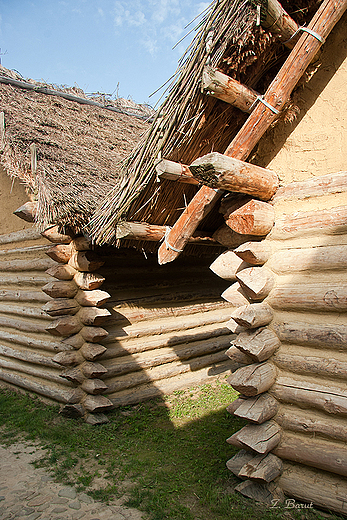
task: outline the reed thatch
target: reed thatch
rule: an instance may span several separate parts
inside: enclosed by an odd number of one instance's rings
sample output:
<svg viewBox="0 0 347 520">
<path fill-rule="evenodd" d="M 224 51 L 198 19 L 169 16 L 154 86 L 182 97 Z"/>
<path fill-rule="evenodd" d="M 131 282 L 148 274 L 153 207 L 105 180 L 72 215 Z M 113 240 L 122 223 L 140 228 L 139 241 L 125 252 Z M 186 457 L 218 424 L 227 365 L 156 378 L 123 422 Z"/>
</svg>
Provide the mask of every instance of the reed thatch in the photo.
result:
<svg viewBox="0 0 347 520">
<path fill-rule="evenodd" d="M 246 115 L 223 102 L 207 96 L 201 92 L 201 79 L 203 67 L 208 64 L 249 86 L 263 93 L 283 62 L 286 52 L 278 38 L 257 25 L 256 4 L 248 0 L 215 0 L 202 20 L 199 30 L 179 64 L 175 78 L 168 89 L 168 95 L 159 110 L 155 120 L 137 147 L 122 164 L 119 173 L 120 180 L 99 207 L 87 228 L 97 244 L 113 243 L 115 239 L 115 224 L 121 220 L 141 220 L 156 224 L 173 225 L 198 188 L 168 181 L 157 182 L 155 170 L 156 164 L 161 157 L 189 164 L 196 158 L 212 151 L 223 152 L 245 120 Z M 285 1 L 281 3 L 299 24 L 303 24 L 310 14 L 310 8 L 316 2 L 302 0 L 294 3 Z M 216 210 L 201 224 L 200 229 L 216 228 L 218 214 Z"/>
<path fill-rule="evenodd" d="M 113 101 L 101 96 L 89 98 L 78 88 L 64 88 L 25 80 L 18 74 L 0 66 L 0 110 L 4 112 L 5 124 L 4 147 L 1 156 L 1 162 L 8 174 L 21 179 L 38 200 L 38 224 L 41 229 L 53 223 L 79 230 L 86 224 L 96 207 L 119 181 L 119 162 L 127 157 L 149 125 L 146 119 L 153 116 L 154 111 L 145 105 L 138 105 L 130 100 L 118 99 Z M 30 146 L 35 143 L 37 151 L 37 170 L 32 172 Z"/>
</svg>

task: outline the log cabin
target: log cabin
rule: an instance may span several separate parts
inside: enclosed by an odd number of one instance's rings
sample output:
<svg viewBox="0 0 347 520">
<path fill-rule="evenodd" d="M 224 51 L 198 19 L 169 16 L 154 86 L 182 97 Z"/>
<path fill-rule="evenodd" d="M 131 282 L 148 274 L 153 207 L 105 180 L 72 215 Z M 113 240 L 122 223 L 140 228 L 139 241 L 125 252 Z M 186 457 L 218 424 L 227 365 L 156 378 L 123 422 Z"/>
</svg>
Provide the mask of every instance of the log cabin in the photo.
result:
<svg viewBox="0 0 347 520">
<path fill-rule="evenodd" d="M 89 178 L 91 162 L 73 175 L 67 160 L 60 180 L 61 170 L 45 171 L 44 138 L 27 140 L 25 173 L 14 170 L 15 142 L 5 121 L 3 163 L 8 174 L 21 179 L 29 187 L 32 204 L 14 212 L 29 212 L 45 239 L 56 245 L 48 248 L 49 260 L 35 259 L 35 276 L 52 277 L 36 282 L 45 296 L 30 309 L 3 312 L 4 336 L 1 357 L 1 379 L 61 402 L 66 414 L 82 416 L 92 424 L 106 420 L 104 411 L 120 404 L 128 404 L 204 380 L 218 373 L 230 372 L 229 384 L 241 394 L 227 409 L 249 423 L 226 441 L 241 450 L 225 464 L 242 481 L 235 489 L 245 496 L 273 505 L 287 497 L 343 514 L 347 513 L 346 382 L 347 371 L 346 266 L 347 193 L 345 117 L 345 86 L 347 77 L 346 0 L 259 2 L 223 1 L 212 3 L 191 46 L 183 58 L 163 104 L 126 158 L 95 165 L 108 171 L 100 191 L 95 177 Z M 3 293 L 8 302 L 21 301 L 18 288 L 8 263 L 3 266 L 4 281 L 10 280 Z M 41 338 L 31 321 L 41 324 L 40 334 L 52 335 L 55 341 Z M 76 114 L 75 126 L 90 137 Z M 98 131 L 110 128 L 104 120 Z M 14 256 L 11 266 L 22 266 Z"/>
</svg>

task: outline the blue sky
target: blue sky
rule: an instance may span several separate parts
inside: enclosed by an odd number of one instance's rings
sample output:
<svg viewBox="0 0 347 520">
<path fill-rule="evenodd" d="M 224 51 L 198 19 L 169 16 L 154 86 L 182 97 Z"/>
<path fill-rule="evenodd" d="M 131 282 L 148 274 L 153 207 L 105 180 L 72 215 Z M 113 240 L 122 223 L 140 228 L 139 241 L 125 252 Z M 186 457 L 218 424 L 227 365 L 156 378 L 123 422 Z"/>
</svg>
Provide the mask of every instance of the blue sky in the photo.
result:
<svg viewBox="0 0 347 520">
<path fill-rule="evenodd" d="M 190 35 L 172 51 L 173 45 L 189 31 L 183 28 L 210 3 L 198 0 L 0 0 L 0 33 L 1 61 L 3 66 L 19 71 L 23 76 L 58 84 L 77 85 L 87 92 L 98 92 L 115 93 L 119 82 L 119 96 L 132 99 L 139 103 L 148 102 L 153 105 L 159 95 L 149 99 L 149 95 L 166 81 L 176 70 L 177 62 L 191 40 Z"/>
</svg>

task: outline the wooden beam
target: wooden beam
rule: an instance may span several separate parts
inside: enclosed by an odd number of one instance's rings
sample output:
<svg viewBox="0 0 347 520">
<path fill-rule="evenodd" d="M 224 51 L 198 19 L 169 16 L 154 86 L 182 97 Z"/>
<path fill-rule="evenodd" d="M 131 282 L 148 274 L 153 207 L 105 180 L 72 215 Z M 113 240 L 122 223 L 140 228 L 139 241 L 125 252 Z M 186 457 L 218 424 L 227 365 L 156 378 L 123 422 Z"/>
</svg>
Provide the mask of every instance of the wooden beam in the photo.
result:
<svg viewBox="0 0 347 520">
<path fill-rule="evenodd" d="M 101 341 L 107 337 L 109 333 L 104 329 L 100 327 L 90 326 L 85 326 L 81 329 L 80 333 L 86 342 L 97 343 Z"/>
<path fill-rule="evenodd" d="M 271 482 L 281 474 L 283 470 L 283 463 L 281 459 L 271 453 L 265 455 L 261 454 L 256 456 L 250 460 L 246 462 L 239 472 L 238 476 L 241 478 L 248 478 L 259 481 L 264 482 Z M 82 387 L 83 390 L 83 384 Z"/>
<path fill-rule="evenodd" d="M 79 290 L 76 295 L 76 300 L 81 306 L 90 307 L 98 307 L 104 304 L 107 300 L 111 298 L 111 296 L 108 292 L 97 289 L 93 290 L 85 291 Z"/>
<path fill-rule="evenodd" d="M 234 253 L 240 258 L 249 264 L 257 266 L 265 264 L 269 259 L 271 255 L 272 249 L 271 244 L 268 242 L 263 240 L 259 242 L 247 242 L 241 245 L 234 249 Z"/>
<path fill-rule="evenodd" d="M 236 282 L 236 273 L 241 270 L 250 266 L 244 262 L 232 251 L 226 251 L 218 256 L 210 266 L 210 270 L 218 276 L 226 280 Z"/>
<path fill-rule="evenodd" d="M 238 477 L 240 471 L 245 464 L 250 461 L 254 458 L 254 452 L 248 451 L 241 449 L 236 455 L 227 461 L 226 465 L 229 470 Z"/>
<path fill-rule="evenodd" d="M 279 488 L 272 482 L 268 483 L 262 482 L 258 482 L 251 480 L 247 480 L 242 482 L 234 488 L 244 496 L 258 502 L 266 504 L 272 507 L 274 503 L 281 503 L 284 499 L 283 491 Z"/>
<path fill-rule="evenodd" d="M 84 359 L 82 355 L 77 351 L 73 351 L 71 352 L 61 352 L 52 357 L 52 361 L 53 361 L 58 364 L 67 367 L 73 367 L 79 364 L 84 361 Z"/>
<path fill-rule="evenodd" d="M 157 174 L 160 179 L 166 179 L 174 181 L 182 182 L 188 184 L 198 185 L 199 181 L 194 178 L 188 166 L 186 165 L 165 159 L 163 159 L 156 165 L 156 170 Z"/>
<path fill-rule="evenodd" d="M 228 378 L 228 382 L 232 387 L 243 395 L 253 397 L 269 390 L 275 382 L 277 371 L 274 365 L 270 363 L 262 363 L 260 364 L 254 364 L 239 368 Z"/>
<path fill-rule="evenodd" d="M 41 309 L 51 316 L 74 315 L 80 310 L 80 306 L 74 299 L 70 298 L 58 298 L 48 302 Z"/>
<path fill-rule="evenodd" d="M 212 152 L 195 160 L 189 167 L 194 177 L 203 184 L 212 188 L 223 189 L 235 193 L 247 194 L 258 198 L 265 201 L 269 200 L 275 193 L 279 185 L 279 180 L 277 174 L 272 171 L 216 152 Z"/>
<path fill-rule="evenodd" d="M 255 240 L 258 238 L 250 235 L 242 235 L 236 232 L 229 228 L 226 224 L 222 224 L 222 226 L 215 231 L 213 235 L 213 239 L 215 240 L 220 244 L 228 248 L 228 249 L 232 249 L 249 240 Z"/>
<path fill-rule="evenodd" d="M 69 235 L 60 233 L 59 230 L 58 226 L 51 226 L 41 233 L 42 236 L 50 241 L 50 242 L 58 244 L 68 244 L 72 241 L 72 237 Z"/>
<path fill-rule="evenodd" d="M 261 301 L 267 297 L 274 286 L 275 282 L 275 279 L 271 271 L 263 267 L 250 267 L 243 270 L 236 275 L 237 279 L 241 285 L 244 291 L 249 298 L 254 301 Z"/>
<path fill-rule="evenodd" d="M 100 395 L 87 395 L 83 402 L 83 404 L 86 410 L 93 413 L 102 412 L 110 409 L 114 407 L 112 403 L 109 399 L 104 396 Z"/>
<path fill-rule="evenodd" d="M 292 38 L 299 28 L 295 21 L 292 19 L 277 0 L 268 0 L 266 8 L 261 7 L 266 13 L 261 25 L 273 33 L 281 36 L 281 40 L 284 45 L 289 48 L 292 49 L 297 41 L 299 36 L 295 38 Z"/>
<path fill-rule="evenodd" d="M 74 316 L 64 316 L 50 323 L 46 328 L 47 332 L 55 336 L 69 336 L 77 333 L 81 330 L 83 326 L 79 319 Z"/>
<path fill-rule="evenodd" d="M 72 298 L 78 293 L 78 288 L 76 284 L 72 281 L 64 281 L 58 280 L 60 281 L 54 281 L 48 283 L 42 287 L 42 291 L 53 298 Z"/>
<path fill-rule="evenodd" d="M 29 201 L 14 211 L 13 214 L 22 219 L 26 221 L 31 223 L 35 222 L 36 215 L 37 209 L 37 202 L 33 202 Z"/>
<path fill-rule="evenodd" d="M 116 239 L 123 239 L 140 240 L 151 241 L 155 241 L 159 242 L 163 240 L 168 228 L 165 226 L 149 224 L 145 222 L 120 222 L 116 228 Z M 189 238 L 189 243 L 196 245 L 210 245 L 214 246 L 219 245 L 212 237 L 205 233 L 197 231 L 193 236 Z"/>
<path fill-rule="evenodd" d="M 242 288 L 238 282 L 236 282 L 233 284 L 224 291 L 221 295 L 221 297 L 230 303 L 235 307 L 245 306 L 245 305 L 249 304 L 249 301 L 246 296 Z"/>
<path fill-rule="evenodd" d="M 83 391 L 84 391 L 88 394 L 97 395 L 104 393 L 107 389 L 107 385 L 101 380 L 96 378 L 94 379 L 85 379 L 82 383 L 81 387 Z"/>
<path fill-rule="evenodd" d="M 246 331 L 238 335 L 236 339 L 232 341 L 232 344 L 249 356 L 256 362 L 263 362 L 273 355 L 280 345 L 280 341 L 275 333 L 271 330 L 267 328 L 258 328 L 260 329 Z"/>
<path fill-rule="evenodd" d="M 306 310 L 316 312 L 320 311 L 327 312 L 344 312 L 347 308 L 347 284 L 343 284 L 342 279 L 340 283 L 329 283 L 323 281 L 318 283 L 292 284 L 288 284 L 275 287 L 267 300 L 273 308 L 281 310 L 292 310 L 301 311 Z"/>
<path fill-rule="evenodd" d="M 245 397 L 236 399 L 240 401 L 234 405 L 235 407 L 234 415 L 238 417 L 246 419 L 253 423 L 260 424 L 270 419 L 276 415 L 279 407 L 277 400 L 267 393 L 263 393 L 255 397 L 245 398 Z"/>
<path fill-rule="evenodd" d="M 93 290 L 98 289 L 102 285 L 106 278 L 98 274 L 94 273 L 83 272 L 75 271 L 74 277 L 74 281 L 78 287 L 82 290 Z"/>
<path fill-rule="evenodd" d="M 70 266 L 77 270 L 77 271 L 88 272 L 94 271 L 101 267 L 104 263 L 97 254 L 93 251 L 78 251 L 72 255 L 68 262 Z"/>
<path fill-rule="evenodd" d="M 276 112 L 259 102 L 235 138 L 225 151 L 225 155 L 241 160 L 245 160 L 263 135 L 277 117 L 278 113 L 288 100 L 292 91 L 322 44 L 323 43 L 310 34 L 304 33 L 295 46 L 286 61 L 265 93 L 264 100 L 274 108 Z M 214 206 L 221 197 L 221 193 L 207 187 L 203 186 L 190 202 L 173 227 L 166 240 L 170 244 L 171 248 L 164 244 L 160 247 L 158 252 L 159 264 L 163 264 L 174 260 L 183 249 L 189 238 L 197 228 L 200 222 Z M 325 0 L 320 6 L 307 28 L 314 31 L 324 40 L 343 14 L 347 7 L 347 0 Z"/>
<path fill-rule="evenodd" d="M 244 85 L 227 75 L 209 66 L 205 66 L 202 75 L 202 92 L 206 94 L 221 100 L 238 108 L 244 112 L 250 112 L 250 109 L 257 99 L 258 93 L 252 89 Z"/>
<path fill-rule="evenodd" d="M 102 309 L 94 307 L 82 307 L 79 311 L 77 316 L 84 325 L 91 326 L 97 326 L 102 325 L 108 321 L 111 314 L 107 309 Z"/>
<path fill-rule="evenodd" d="M 260 327 L 267 325 L 272 321 L 273 317 L 273 312 L 271 307 L 267 303 L 261 302 L 263 303 L 256 303 L 237 308 L 232 312 L 231 317 L 236 323 L 246 328 L 252 329 Z"/>
<path fill-rule="evenodd" d="M 265 236 L 272 230 L 275 220 L 275 212 L 273 206 L 265 202 L 253 199 L 248 202 L 228 215 L 225 221 L 227 225 L 234 231 L 239 234 L 246 235 Z"/>
<path fill-rule="evenodd" d="M 90 362 L 86 362 L 81 364 L 80 368 L 86 378 L 99 378 L 103 376 L 107 373 L 107 369 L 102 365 L 100 363 Z"/>
<path fill-rule="evenodd" d="M 328 271 L 338 269 L 347 269 L 347 245 L 337 245 L 335 246 L 327 246 L 300 248 L 294 248 L 276 251 L 272 256 L 267 266 L 273 271 L 278 274 L 305 271 Z"/>
<path fill-rule="evenodd" d="M 54 260 L 59 263 L 65 264 L 69 261 L 73 253 L 73 252 L 71 244 L 58 244 L 48 249 L 46 252 L 47 255 Z"/>
<path fill-rule="evenodd" d="M 267 454 L 277 446 L 281 439 L 281 428 L 275 421 L 271 420 L 258 425 L 259 424 L 251 425 L 247 425 L 227 439 L 228 444 L 241 443 L 245 449 L 250 449 L 260 454 Z"/>
<path fill-rule="evenodd" d="M 87 361 L 93 361 L 99 357 L 104 353 L 105 353 L 107 349 L 103 345 L 95 343 L 84 343 L 80 350 L 80 351 L 84 357 Z"/>
<path fill-rule="evenodd" d="M 58 279 L 58 280 L 69 281 L 73 279 L 75 274 L 77 271 L 67 264 L 63 264 L 65 265 L 56 265 L 46 270 L 46 274 Z"/>
</svg>

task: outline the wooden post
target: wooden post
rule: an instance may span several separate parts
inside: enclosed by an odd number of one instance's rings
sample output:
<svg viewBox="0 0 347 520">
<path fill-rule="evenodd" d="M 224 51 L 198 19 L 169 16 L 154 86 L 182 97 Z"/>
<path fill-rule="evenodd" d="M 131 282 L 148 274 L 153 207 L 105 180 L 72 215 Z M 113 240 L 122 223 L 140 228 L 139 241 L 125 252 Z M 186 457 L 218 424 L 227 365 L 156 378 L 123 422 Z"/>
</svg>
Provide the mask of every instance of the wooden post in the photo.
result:
<svg viewBox="0 0 347 520">
<path fill-rule="evenodd" d="M 232 105 L 238 108 L 244 112 L 249 112 L 251 107 L 257 99 L 258 93 L 252 89 L 240 83 L 229 76 L 209 66 L 205 66 L 203 70 L 202 79 L 202 92 L 206 94 L 214 97 Z"/>
<path fill-rule="evenodd" d="M 212 152 L 194 161 L 189 167 L 194 177 L 202 183 L 212 188 L 222 189 L 233 192 L 251 195 L 265 201 L 270 200 L 278 188 L 279 182 L 277 174 L 270 170 L 248 163 L 239 160 L 216 152 Z"/>
</svg>

